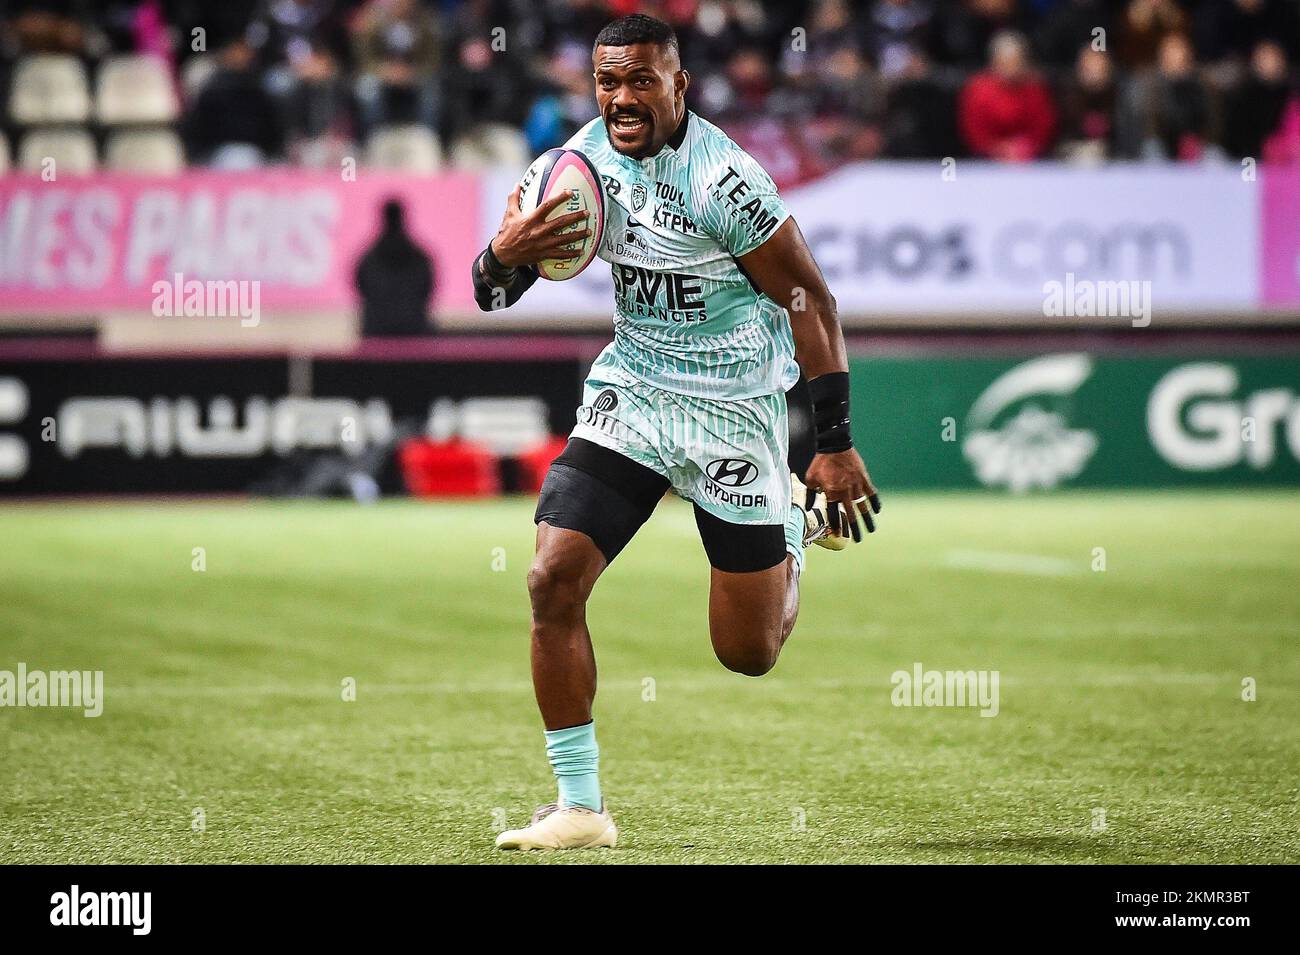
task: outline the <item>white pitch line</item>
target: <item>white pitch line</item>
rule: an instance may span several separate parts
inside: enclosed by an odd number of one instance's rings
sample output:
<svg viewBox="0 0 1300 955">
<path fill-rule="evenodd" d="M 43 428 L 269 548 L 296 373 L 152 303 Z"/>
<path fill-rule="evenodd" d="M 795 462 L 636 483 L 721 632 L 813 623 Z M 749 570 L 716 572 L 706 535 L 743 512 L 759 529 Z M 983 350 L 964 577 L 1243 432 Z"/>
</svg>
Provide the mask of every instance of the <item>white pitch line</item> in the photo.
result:
<svg viewBox="0 0 1300 955">
<path fill-rule="evenodd" d="M 999 573 L 1008 573 L 1025 575 L 1061 577 L 1075 575 L 1080 568 L 1076 563 L 1065 559 L 1038 555 L 990 551 L 952 550 L 945 555 L 945 564 L 950 567 Z"/>
</svg>

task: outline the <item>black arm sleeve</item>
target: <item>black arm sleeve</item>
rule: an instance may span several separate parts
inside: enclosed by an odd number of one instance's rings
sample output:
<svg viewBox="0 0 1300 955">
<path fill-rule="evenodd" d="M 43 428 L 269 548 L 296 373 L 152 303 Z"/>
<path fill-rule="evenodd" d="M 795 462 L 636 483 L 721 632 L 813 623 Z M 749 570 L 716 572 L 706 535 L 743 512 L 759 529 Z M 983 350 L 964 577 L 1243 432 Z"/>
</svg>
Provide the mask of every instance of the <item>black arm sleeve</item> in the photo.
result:
<svg viewBox="0 0 1300 955">
<path fill-rule="evenodd" d="M 514 274 L 509 284 L 496 286 L 485 274 L 480 261 L 489 253 L 486 248 L 472 263 L 473 283 L 476 303 L 482 311 L 492 311 L 495 307 L 505 308 L 511 306 L 538 280 L 539 274 L 534 267 L 521 266 L 512 270 Z M 501 299 L 499 289 L 504 290 L 504 300 Z"/>
</svg>

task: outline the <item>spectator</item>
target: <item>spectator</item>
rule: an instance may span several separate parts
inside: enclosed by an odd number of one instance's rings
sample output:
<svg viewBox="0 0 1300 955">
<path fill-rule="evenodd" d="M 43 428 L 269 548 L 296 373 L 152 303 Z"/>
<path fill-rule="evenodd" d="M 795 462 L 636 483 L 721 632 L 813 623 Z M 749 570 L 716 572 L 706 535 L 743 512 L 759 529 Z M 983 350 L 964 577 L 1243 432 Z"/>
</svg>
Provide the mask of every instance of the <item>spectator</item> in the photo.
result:
<svg viewBox="0 0 1300 955">
<path fill-rule="evenodd" d="M 195 54 L 204 54 L 222 49 L 237 38 L 246 37 L 248 26 L 261 5 L 260 0 L 220 0 L 219 4 L 211 0 L 163 0 L 169 23 L 173 24 L 178 40 L 175 47 L 176 56 L 183 61 Z"/>
<path fill-rule="evenodd" d="M 958 109 L 960 129 L 966 145 L 974 155 L 1003 161 L 1022 162 L 1042 156 L 1050 146 L 1056 119 L 1055 109 L 1045 84 L 1030 72 L 1025 39 L 1019 34 L 1009 30 L 995 35 L 990 45 L 990 68 L 969 80 L 961 92 Z"/>
<path fill-rule="evenodd" d="M 819 162 L 826 167 L 845 162 L 869 159 L 879 154 L 882 148 L 881 128 L 885 104 L 883 87 L 873 69 L 856 47 L 844 46 L 820 62 L 816 78 L 818 95 L 810 130 L 810 141 L 816 144 Z"/>
<path fill-rule="evenodd" d="M 326 47 L 314 45 L 311 52 L 293 65 L 294 80 L 284 103 L 285 129 L 291 158 L 298 164 L 316 167 L 337 167 L 338 163 L 349 151 L 349 144 L 353 141 L 354 107 L 349 83 L 342 77 L 338 65 Z"/>
<path fill-rule="evenodd" d="M 11 25 L 20 52 L 33 54 L 46 53 L 82 54 L 86 49 L 86 32 L 78 15 L 80 5 L 73 0 L 12 0 L 5 12 L 12 18 Z"/>
<path fill-rule="evenodd" d="M 1201 59 L 1207 62 L 1215 62 L 1228 57 L 1243 61 L 1255 51 L 1261 42 L 1268 39 L 1280 44 L 1285 55 L 1294 57 L 1300 54 L 1300 6 L 1293 0 L 1215 0 L 1200 3 L 1196 10 L 1196 47 Z"/>
<path fill-rule="evenodd" d="M 1169 35 L 1185 33 L 1188 19 L 1175 0 L 1131 0 L 1123 16 L 1119 54 L 1122 63 L 1133 70 L 1150 67 L 1155 64 L 1161 44 Z M 1209 0 L 1217 3 L 1223 0 Z"/>
<path fill-rule="evenodd" d="M 926 45 L 934 14 L 931 0 L 875 0 L 869 12 L 868 47 L 881 76 L 888 79 L 901 75 L 911 63 L 913 50 Z"/>
<path fill-rule="evenodd" d="M 945 86 L 936 81 L 928 59 L 920 49 L 913 49 L 905 66 L 889 94 L 885 127 L 885 149 L 888 156 L 899 159 L 939 158 L 957 155 L 960 149 L 954 118 L 955 108 L 954 96 Z"/>
<path fill-rule="evenodd" d="M 936 17 L 931 40 L 934 62 L 976 70 L 983 61 L 992 39 L 998 32 L 1013 29 L 1018 25 L 1016 0 L 950 0 L 950 6 Z"/>
<path fill-rule="evenodd" d="M 431 334 L 430 303 L 436 286 L 434 270 L 429 255 L 410 237 L 405 226 L 405 210 L 400 200 L 390 198 L 382 208 L 383 225 L 381 234 L 359 261 L 354 278 L 362 304 L 362 334 L 367 337 L 419 336 Z"/>
<path fill-rule="evenodd" d="M 262 8 L 249 25 L 246 39 L 257 53 L 260 66 L 271 69 L 293 65 L 312 54 L 313 49 L 324 48 L 338 62 L 349 65 L 348 39 L 341 15 L 335 8 L 335 0 L 264 0 Z"/>
<path fill-rule="evenodd" d="M 664 16 L 673 23 L 678 32 L 682 62 L 696 64 L 701 74 L 716 71 L 717 66 L 726 62 L 736 50 L 746 47 L 764 47 L 766 38 L 762 8 L 754 4 L 730 2 L 705 2 L 699 4 L 697 10 L 692 3 L 681 4 L 682 12 L 674 17 L 670 11 L 665 11 Z M 789 52 L 791 44 L 783 43 L 784 48 Z M 590 48 L 590 37 L 585 43 Z"/>
<path fill-rule="evenodd" d="M 183 122 L 182 135 L 192 161 L 225 165 L 223 154 L 244 157 L 236 160 L 241 165 L 277 157 L 283 146 L 282 120 L 274 101 L 265 90 L 254 66 L 256 53 L 245 40 L 239 39 L 225 46 L 219 54 L 220 66 L 204 86 Z"/>
<path fill-rule="evenodd" d="M 727 62 L 724 75 L 726 95 L 718 98 L 713 105 L 718 117 L 740 118 L 762 112 L 768 104 L 768 99 L 774 88 L 773 72 L 770 59 L 758 48 L 746 47 L 735 52 Z M 801 102 L 801 108 L 811 112 L 812 102 Z"/>
<path fill-rule="evenodd" d="M 805 116 L 817 108 L 819 76 L 826 73 L 826 61 L 844 48 L 856 48 L 858 43 L 850 10 L 845 0 L 816 0 L 810 14 L 811 18 L 804 44 L 786 44 L 778 69 L 773 69 L 773 60 L 760 46 L 752 45 L 744 48 L 728 61 L 728 111 L 750 115 L 768 105 L 775 114 L 787 117 Z M 754 98 L 754 82 L 761 76 L 763 99 Z M 765 97 L 774 90 L 776 95 L 767 103 Z"/>
<path fill-rule="evenodd" d="M 1208 103 L 1205 91 L 1196 75 L 1194 56 L 1190 42 L 1184 34 L 1169 34 L 1160 43 L 1157 71 L 1144 87 L 1144 128 L 1147 136 L 1143 154 L 1186 161 L 1198 160 L 1202 157 L 1209 121 Z"/>
<path fill-rule="evenodd" d="M 533 102 L 524 125 L 524 131 L 531 153 L 535 155 L 565 142 L 595 114 L 595 103 L 592 89 L 590 48 L 565 42 L 549 59 L 546 74 L 549 82 L 541 95 Z"/>
<path fill-rule="evenodd" d="M 1294 97 L 1288 82 L 1288 66 L 1286 56 L 1280 44 L 1272 41 L 1263 41 L 1256 46 L 1252 54 L 1249 74 L 1243 83 L 1230 95 L 1226 105 L 1223 144 L 1229 155 L 1237 158 L 1252 157 L 1258 159 L 1264 157 L 1264 143 L 1278 131 L 1287 107 Z"/>
<path fill-rule="evenodd" d="M 576 43 L 590 47 L 599 30 L 614 17 L 635 11 L 612 11 L 605 0 L 570 0 L 564 3 L 535 4 L 537 20 L 528 18 L 534 5 L 525 3 L 509 11 L 493 9 L 491 0 L 468 0 L 459 15 L 458 36 L 462 38 L 478 33 L 487 34 L 493 24 L 513 23 L 508 35 L 523 48 L 542 47 L 553 50 L 567 43 Z"/>
<path fill-rule="evenodd" d="M 447 139 L 468 131 L 477 123 L 502 123 L 518 127 L 522 125 L 532 98 L 529 81 L 521 57 L 493 51 L 488 38 L 484 35 L 464 38 L 457 48 L 455 64 L 450 68 L 447 78 L 447 93 L 441 128 L 442 135 Z"/>
<path fill-rule="evenodd" d="M 174 69 L 172 43 L 168 31 L 162 0 L 111 0 L 102 6 L 101 21 L 108 45 L 114 52 L 150 54 L 161 59 Z"/>
<path fill-rule="evenodd" d="M 359 72 L 355 91 L 361 104 L 363 123 L 366 131 L 386 122 L 417 122 L 432 128 L 437 127 L 439 98 L 438 71 L 441 60 L 440 38 L 437 20 L 415 0 L 372 0 L 360 13 L 354 27 L 353 40 Z"/>
<path fill-rule="evenodd" d="M 1055 68 L 1078 68 L 1078 54 L 1081 44 L 1087 43 L 1091 45 L 1098 41 L 1103 44 L 1098 52 L 1111 53 L 1113 43 L 1118 42 L 1113 23 L 1114 17 L 1107 0 L 1058 0 L 1044 15 L 1034 35 L 1035 45 L 1041 62 Z M 1097 30 L 1102 30 L 1100 34 L 1093 34 Z"/>
<path fill-rule="evenodd" d="M 1100 162 L 1115 154 L 1115 132 L 1116 90 L 1110 56 L 1087 45 L 1079 51 L 1074 74 L 1068 82 L 1061 98 L 1061 120 L 1059 154 L 1063 159 L 1081 162 Z"/>
</svg>

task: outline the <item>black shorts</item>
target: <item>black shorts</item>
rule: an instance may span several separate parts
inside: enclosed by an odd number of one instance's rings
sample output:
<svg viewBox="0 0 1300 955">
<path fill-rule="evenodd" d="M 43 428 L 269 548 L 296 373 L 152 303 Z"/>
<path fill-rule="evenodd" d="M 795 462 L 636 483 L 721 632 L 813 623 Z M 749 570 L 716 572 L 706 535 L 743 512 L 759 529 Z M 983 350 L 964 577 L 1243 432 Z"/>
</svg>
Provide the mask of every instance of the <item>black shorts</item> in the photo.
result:
<svg viewBox="0 0 1300 955">
<path fill-rule="evenodd" d="M 670 485 L 669 479 L 614 451 L 576 436 L 552 465 L 542 485 L 534 520 L 588 535 L 609 562 L 613 561 L 653 512 Z M 784 561 L 786 554 L 784 526 L 776 525 L 733 524 L 725 521 L 694 505 L 695 521 L 711 565 L 720 571 L 737 573 L 765 570 Z"/>
</svg>

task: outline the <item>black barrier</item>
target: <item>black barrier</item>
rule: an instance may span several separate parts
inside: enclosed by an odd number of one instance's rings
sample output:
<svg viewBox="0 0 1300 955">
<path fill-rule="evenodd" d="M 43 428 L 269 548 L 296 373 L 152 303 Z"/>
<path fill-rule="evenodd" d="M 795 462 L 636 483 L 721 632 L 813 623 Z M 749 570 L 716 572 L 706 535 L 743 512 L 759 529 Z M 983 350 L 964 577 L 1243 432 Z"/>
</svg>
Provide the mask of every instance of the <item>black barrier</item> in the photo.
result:
<svg viewBox="0 0 1300 955">
<path fill-rule="evenodd" d="M 0 495 L 142 493 L 240 493 L 259 486 L 296 454 L 317 453 L 357 458 L 405 433 L 424 432 L 516 444 L 570 431 L 586 365 L 575 353 L 529 357 L 526 348 L 507 355 L 456 357 L 463 349 L 416 348 L 404 355 L 400 349 L 335 357 L 245 356 L 119 357 L 92 353 L 64 355 L 58 349 L 22 358 L 0 356 Z"/>
</svg>

